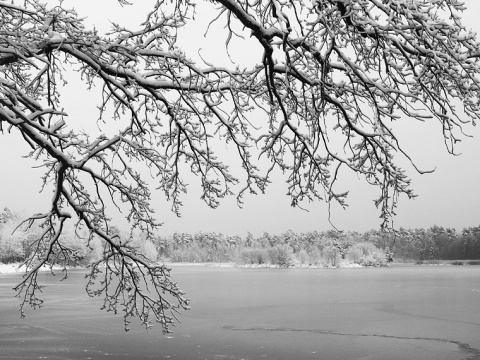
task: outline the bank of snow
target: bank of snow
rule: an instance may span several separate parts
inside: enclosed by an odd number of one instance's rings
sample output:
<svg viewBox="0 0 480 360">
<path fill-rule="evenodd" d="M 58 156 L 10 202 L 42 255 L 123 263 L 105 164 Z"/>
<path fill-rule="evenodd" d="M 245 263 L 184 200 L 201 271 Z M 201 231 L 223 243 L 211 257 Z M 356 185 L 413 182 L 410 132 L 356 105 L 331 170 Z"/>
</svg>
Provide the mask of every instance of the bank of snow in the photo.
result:
<svg viewBox="0 0 480 360">
<path fill-rule="evenodd" d="M 275 264 L 266 263 L 258 264 L 242 264 L 230 262 L 231 263 L 222 263 L 202 262 L 198 263 L 190 262 L 167 262 L 169 261 L 161 263 L 168 267 L 209 267 L 230 268 L 234 267 L 241 268 L 251 268 L 255 269 L 262 268 L 271 268 L 275 269 L 278 268 L 301 269 L 314 269 L 337 268 L 360 268 L 364 266 L 358 264 L 346 262 L 342 262 L 336 266 L 311 265 L 301 264 L 294 264 L 287 266 L 282 266 Z"/>
<path fill-rule="evenodd" d="M 226 268 L 230 267 L 249 268 L 285 268 L 278 265 L 265 263 L 263 264 L 247 264 L 225 263 L 194 263 L 188 262 L 182 263 L 175 262 L 177 263 L 164 262 L 166 263 L 159 263 L 171 267 L 189 267 L 193 266 L 204 267 L 211 267 Z M 6 264 L 0 263 L 0 274 L 6 274 L 25 273 L 26 267 L 21 263 L 16 263 Z M 295 264 L 287 267 L 292 268 L 304 269 L 311 268 L 317 269 L 329 268 L 322 265 L 305 265 Z M 335 268 L 339 267 L 341 268 L 364 267 L 360 265 L 352 263 L 342 263 L 337 266 L 333 266 L 330 268 Z M 51 271 L 50 266 L 44 265 L 39 271 Z M 54 266 L 53 271 L 61 271 L 63 268 L 59 266 Z"/>
<path fill-rule="evenodd" d="M 4 264 L 0 263 L 0 274 L 5 274 L 18 272 L 17 265 L 13 264 Z"/>
<path fill-rule="evenodd" d="M 7 274 L 24 273 L 26 272 L 26 268 L 24 264 L 22 263 L 14 263 L 6 264 L 0 263 L 0 274 Z M 50 271 L 52 270 L 49 265 L 45 265 L 41 267 L 40 271 Z M 53 269 L 55 271 L 61 271 L 63 268 L 59 266 L 54 266 Z"/>
<path fill-rule="evenodd" d="M 358 264 L 352 263 L 342 263 L 337 266 L 310 265 L 302 264 L 295 264 L 287 266 L 282 266 L 275 264 L 264 263 L 262 264 L 238 264 L 234 267 L 247 268 L 255 268 L 253 269 L 262 268 L 277 268 L 300 269 L 318 269 L 339 268 L 362 268 L 363 266 Z"/>
</svg>

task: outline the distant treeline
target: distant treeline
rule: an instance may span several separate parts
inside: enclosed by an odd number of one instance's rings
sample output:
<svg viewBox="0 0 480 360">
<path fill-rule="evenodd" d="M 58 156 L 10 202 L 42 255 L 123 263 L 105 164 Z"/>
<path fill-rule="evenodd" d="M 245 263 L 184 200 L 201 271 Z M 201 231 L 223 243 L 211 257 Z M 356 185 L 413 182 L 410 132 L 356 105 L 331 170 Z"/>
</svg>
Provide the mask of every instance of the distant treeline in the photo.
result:
<svg viewBox="0 0 480 360">
<path fill-rule="evenodd" d="M 465 228 L 459 232 L 452 228 L 446 228 L 434 226 L 428 229 L 405 229 L 401 228 L 394 234 L 384 235 L 384 246 L 389 246 L 394 252 L 396 257 L 400 259 L 427 260 L 476 260 L 480 259 L 480 226 Z M 383 244 L 376 242 L 380 246 Z"/>
<path fill-rule="evenodd" d="M 334 231 L 322 233 L 317 232 L 299 233 L 288 231 L 279 235 L 272 235 L 265 232 L 261 237 L 255 237 L 249 232 L 246 237 L 232 236 L 212 232 L 191 234 L 183 233 L 177 233 L 167 237 L 159 237 L 153 240 L 158 252 L 158 258 L 173 262 L 233 262 L 244 265 L 274 265 L 283 267 L 292 266 L 339 266 L 343 263 L 354 263 L 365 266 L 384 266 L 391 260 L 389 253 L 378 248 L 372 243 L 361 241 L 347 241 L 345 237 Z"/>
<path fill-rule="evenodd" d="M 407 229 L 401 228 L 391 233 L 387 233 L 377 230 L 371 230 L 362 234 L 357 232 L 340 232 L 334 231 L 297 233 L 290 231 L 277 235 L 273 235 L 265 232 L 262 236 L 256 237 L 249 233 L 245 238 L 214 233 L 199 233 L 195 234 L 177 233 L 167 237 L 159 237 L 154 240 L 160 256 L 178 261 L 208 261 L 216 261 L 211 257 L 221 257 L 217 250 L 222 249 L 227 253 L 229 248 L 262 249 L 287 245 L 297 257 L 306 254 L 310 256 L 320 253 L 331 253 L 331 262 L 334 266 L 334 256 L 346 259 L 353 256 L 360 246 L 366 247 L 369 243 L 382 252 L 387 258 L 392 257 L 394 261 L 413 262 L 431 260 L 480 260 L 480 226 L 466 228 L 459 232 L 453 229 L 434 226 L 428 229 Z M 187 252 L 189 259 L 183 259 Z M 329 257 L 323 255 L 323 260 Z M 184 250 L 191 249 L 191 253 Z M 224 259 L 229 257 L 225 254 Z"/>
<path fill-rule="evenodd" d="M 480 226 L 467 228 L 459 232 L 451 229 L 435 226 L 428 229 L 400 229 L 390 233 L 373 230 L 364 233 L 331 231 L 297 233 L 290 231 L 277 235 L 266 233 L 256 237 L 249 232 L 246 237 L 234 236 L 211 232 L 191 234 L 183 233 L 175 233 L 170 236 L 159 236 L 147 239 L 144 234 L 132 236 L 118 230 L 115 230 L 123 240 L 128 242 L 152 260 L 170 262 L 233 262 L 246 265 L 309 266 L 337 266 L 342 263 L 354 263 L 366 266 L 384 266 L 390 261 L 412 262 L 438 260 L 480 260 Z M 6 263 L 23 261 L 32 251 L 31 245 L 40 234 L 40 229 L 23 226 L 13 233 L 20 220 L 18 216 L 7 208 L 0 212 L 0 262 Z M 60 239 L 62 243 L 76 249 L 84 257 L 83 265 L 99 257 L 102 250 L 101 241 L 93 241 L 88 248 L 85 241 L 67 232 Z"/>
</svg>

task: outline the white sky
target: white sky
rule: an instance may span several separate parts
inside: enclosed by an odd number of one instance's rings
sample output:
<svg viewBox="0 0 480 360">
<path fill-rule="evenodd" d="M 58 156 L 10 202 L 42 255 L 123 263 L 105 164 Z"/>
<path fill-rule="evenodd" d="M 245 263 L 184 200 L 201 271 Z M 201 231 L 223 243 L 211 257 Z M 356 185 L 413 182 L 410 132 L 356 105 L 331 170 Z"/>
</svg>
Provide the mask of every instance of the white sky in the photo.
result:
<svg viewBox="0 0 480 360">
<path fill-rule="evenodd" d="M 413 188 L 418 196 L 414 201 L 403 197 L 400 201 L 394 226 L 408 228 L 438 226 L 461 228 L 480 225 L 480 129 L 471 127 L 465 130 L 476 138 L 465 138 L 456 150 L 463 153 L 458 157 L 450 156 L 444 147 L 439 127 L 426 125 L 403 129 L 404 145 L 420 168 L 429 169 L 436 167 L 434 174 L 418 175 L 412 167 L 406 167 L 412 179 Z M 171 204 L 167 203 L 161 194 L 154 193 L 153 206 L 160 221 L 165 222 L 159 233 L 211 231 L 243 235 L 249 231 L 259 236 L 262 232 L 280 233 L 290 229 L 299 232 L 331 229 L 328 219 L 327 206 L 323 203 L 306 204 L 309 212 L 291 207 L 284 178 L 278 174 L 276 180 L 269 187 L 266 195 L 246 196 L 243 210 L 238 208 L 234 197 L 224 199 L 218 209 L 212 210 L 199 199 L 200 193 L 192 178 L 190 193 L 183 198 L 182 218 L 177 218 L 170 210 Z M 0 210 L 5 207 L 30 213 L 47 210 L 52 193 L 50 188 L 39 195 L 43 171 L 31 167 L 36 165 L 32 160 L 21 157 L 28 153 L 28 148 L 18 135 L 0 135 Z M 345 190 L 349 190 L 349 208 L 345 211 L 334 205 L 332 211 L 332 222 L 338 229 L 362 231 L 380 227 L 379 212 L 371 201 L 377 196 L 377 189 L 371 188 L 353 174 L 345 171 L 341 183 Z M 135 7 L 120 7 L 114 0 L 102 1 L 85 0 L 74 2 L 70 0 L 64 2 L 64 7 L 75 6 L 81 16 L 88 16 L 87 23 L 94 24 L 101 29 L 108 25 L 108 18 L 121 23 L 127 21 L 131 24 L 139 23 L 143 18 L 142 10 L 148 10 L 147 1 L 138 1 Z M 95 105 L 88 98 L 88 94 L 79 96 L 70 92 L 64 95 L 66 108 L 71 118 L 83 122 L 96 122 L 96 113 L 85 110 Z M 480 1 L 466 0 L 467 11 L 463 15 L 465 25 L 480 33 L 478 18 L 480 11 Z M 208 60 L 212 52 L 224 51 L 224 36 L 218 41 L 202 44 L 202 55 Z M 184 46 L 194 46 L 203 41 L 203 31 L 192 30 Z M 233 58 L 242 54 L 252 57 L 241 47 L 236 55 L 235 48 L 231 48 Z M 213 29 L 213 34 L 221 28 Z"/>
</svg>

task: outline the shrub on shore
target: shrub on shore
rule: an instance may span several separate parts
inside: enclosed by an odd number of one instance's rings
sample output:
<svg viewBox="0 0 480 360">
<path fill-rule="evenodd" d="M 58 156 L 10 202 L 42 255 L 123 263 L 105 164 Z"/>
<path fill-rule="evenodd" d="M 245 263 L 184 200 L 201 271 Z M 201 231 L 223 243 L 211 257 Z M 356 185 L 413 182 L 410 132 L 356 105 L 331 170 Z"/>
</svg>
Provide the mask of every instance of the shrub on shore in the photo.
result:
<svg viewBox="0 0 480 360">
<path fill-rule="evenodd" d="M 280 266 L 281 267 L 288 267 L 294 264 L 294 257 L 292 248 L 288 245 L 276 245 L 268 249 L 268 254 L 269 260 L 271 264 Z"/>
<path fill-rule="evenodd" d="M 346 258 L 349 262 L 363 266 L 387 266 L 387 259 L 384 252 L 377 248 L 374 244 L 366 242 L 360 242 L 351 246 L 348 250 L 346 254 Z"/>
<path fill-rule="evenodd" d="M 323 258 L 322 257 L 322 252 L 316 247 L 314 247 L 307 252 L 305 249 L 300 249 L 300 250 L 296 255 L 297 263 L 302 266 L 313 266 L 317 267 L 320 266 L 324 266 L 325 262 Z"/>
<path fill-rule="evenodd" d="M 236 249 L 232 247 L 230 248 L 223 246 L 219 246 L 215 248 L 202 246 L 196 243 L 191 243 L 191 244 L 179 246 L 170 251 L 169 257 L 163 257 L 164 260 L 174 262 L 190 262 L 194 263 L 213 262 L 221 263 L 226 262 L 232 262 L 237 255 Z"/>
<path fill-rule="evenodd" d="M 244 248 L 239 251 L 238 262 L 241 264 L 256 265 L 260 265 L 268 263 L 268 254 L 266 249 L 260 248 Z"/>
</svg>

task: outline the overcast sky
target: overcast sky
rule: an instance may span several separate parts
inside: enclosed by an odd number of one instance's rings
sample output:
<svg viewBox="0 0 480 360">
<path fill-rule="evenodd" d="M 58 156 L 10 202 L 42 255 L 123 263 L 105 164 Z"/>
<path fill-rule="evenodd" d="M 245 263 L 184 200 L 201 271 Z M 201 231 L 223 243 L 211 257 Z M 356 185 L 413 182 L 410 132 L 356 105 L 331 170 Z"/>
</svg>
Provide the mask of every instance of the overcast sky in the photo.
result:
<svg viewBox="0 0 480 360">
<path fill-rule="evenodd" d="M 460 228 L 480 225 L 480 129 L 471 127 L 465 130 L 476 138 L 465 138 L 456 150 L 463 154 L 457 157 L 451 156 L 446 151 L 438 124 L 425 125 L 402 129 L 404 144 L 418 166 L 424 169 L 437 168 L 433 174 L 418 175 L 412 167 L 405 167 L 412 179 L 413 188 L 418 196 L 414 201 L 401 197 L 394 226 L 409 228 L 439 226 Z M 238 208 L 234 197 L 224 200 L 217 210 L 209 209 L 199 198 L 198 186 L 192 184 L 190 194 L 183 198 L 182 218 L 178 218 L 170 212 L 170 205 L 160 193 L 154 196 L 153 205 L 159 220 L 164 223 L 160 233 L 211 231 L 243 235 L 249 231 L 259 236 L 262 232 L 280 233 L 290 229 L 299 232 L 330 229 L 327 206 L 323 203 L 306 203 L 307 212 L 291 207 L 284 178 L 279 173 L 265 195 L 246 197 L 243 209 Z M 42 170 L 32 168 L 36 164 L 30 159 L 21 158 L 29 152 L 21 138 L 6 133 L 0 136 L 0 208 L 7 207 L 29 213 L 47 210 L 52 193 L 50 188 L 40 194 Z M 343 230 L 354 230 L 362 232 L 380 226 L 379 213 L 371 201 L 378 196 L 378 190 L 367 185 L 354 174 L 344 171 L 341 186 L 350 191 L 349 208 L 345 211 L 334 204 L 331 219 L 336 227 Z M 147 1 L 137 1 L 141 6 L 121 7 L 111 0 L 99 2 L 83 0 L 81 2 L 65 1 L 64 8 L 74 4 L 81 16 L 88 16 L 87 24 L 94 24 L 101 29 L 108 25 L 107 18 L 120 22 L 127 21 L 134 23 L 142 20 L 141 10 L 148 10 Z M 85 111 L 96 99 L 84 95 L 77 97 L 74 89 L 64 96 L 68 113 L 72 118 L 79 117 L 86 122 L 96 122 L 96 113 Z M 465 25 L 480 33 L 478 18 L 480 3 L 475 0 L 466 0 L 467 11 L 463 15 Z M 202 53 L 208 60 L 209 47 L 223 52 L 224 46 L 223 40 L 204 45 Z M 192 31 L 191 46 L 201 41 L 200 32 Z M 245 54 L 245 49 L 238 49 Z"/>
</svg>

